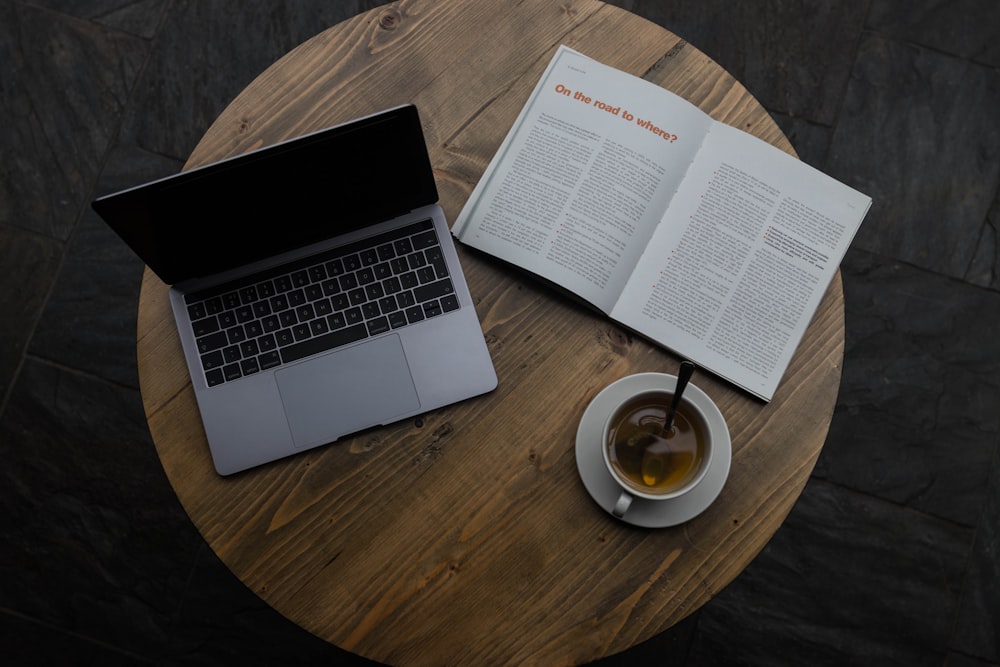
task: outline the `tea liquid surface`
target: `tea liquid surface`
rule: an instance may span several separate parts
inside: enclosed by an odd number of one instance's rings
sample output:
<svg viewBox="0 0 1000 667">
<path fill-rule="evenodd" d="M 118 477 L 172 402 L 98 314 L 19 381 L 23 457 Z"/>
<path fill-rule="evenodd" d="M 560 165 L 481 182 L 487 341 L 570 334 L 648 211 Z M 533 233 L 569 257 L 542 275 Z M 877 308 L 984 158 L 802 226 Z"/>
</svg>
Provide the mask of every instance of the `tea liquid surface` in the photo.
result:
<svg viewBox="0 0 1000 667">
<path fill-rule="evenodd" d="M 668 493 L 679 489 L 696 476 L 704 456 L 703 434 L 695 428 L 695 422 L 689 410 L 682 404 L 676 413 L 670 433 L 664 434 L 662 429 L 666 418 L 667 405 L 651 404 L 649 398 L 639 398 L 632 404 L 626 405 L 610 434 L 610 461 L 623 477 L 637 490 L 649 493 Z"/>
</svg>

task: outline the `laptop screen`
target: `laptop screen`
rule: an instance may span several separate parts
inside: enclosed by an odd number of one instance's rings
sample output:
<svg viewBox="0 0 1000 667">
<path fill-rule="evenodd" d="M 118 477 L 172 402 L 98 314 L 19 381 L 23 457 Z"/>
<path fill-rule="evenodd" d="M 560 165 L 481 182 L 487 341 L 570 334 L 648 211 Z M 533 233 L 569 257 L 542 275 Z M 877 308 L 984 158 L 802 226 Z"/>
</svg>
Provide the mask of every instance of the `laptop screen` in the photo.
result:
<svg viewBox="0 0 1000 667">
<path fill-rule="evenodd" d="M 421 206 L 436 203 L 438 195 L 416 108 L 407 105 L 97 199 L 91 206 L 165 283 L 172 284 L 226 270 L 396 217 Z"/>
</svg>

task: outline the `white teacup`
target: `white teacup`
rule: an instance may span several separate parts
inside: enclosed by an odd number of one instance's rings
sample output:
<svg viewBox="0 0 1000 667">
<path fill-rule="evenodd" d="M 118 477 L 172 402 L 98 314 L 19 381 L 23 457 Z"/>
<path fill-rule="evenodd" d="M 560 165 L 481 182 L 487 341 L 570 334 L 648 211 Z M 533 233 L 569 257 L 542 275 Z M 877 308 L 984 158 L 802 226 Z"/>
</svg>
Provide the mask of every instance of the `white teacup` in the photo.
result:
<svg viewBox="0 0 1000 667">
<path fill-rule="evenodd" d="M 704 477 L 713 456 L 712 433 L 709 420 L 697 405 L 683 395 L 669 435 L 663 432 L 663 426 L 674 392 L 663 389 L 652 389 L 627 395 L 611 411 L 604 425 L 602 440 L 603 458 L 609 472 L 622 489 L 612 511 L 619 518 L 623 517 L 636 497 L 657 502 L 677 498 L 693 490 Z"/>
</svg>

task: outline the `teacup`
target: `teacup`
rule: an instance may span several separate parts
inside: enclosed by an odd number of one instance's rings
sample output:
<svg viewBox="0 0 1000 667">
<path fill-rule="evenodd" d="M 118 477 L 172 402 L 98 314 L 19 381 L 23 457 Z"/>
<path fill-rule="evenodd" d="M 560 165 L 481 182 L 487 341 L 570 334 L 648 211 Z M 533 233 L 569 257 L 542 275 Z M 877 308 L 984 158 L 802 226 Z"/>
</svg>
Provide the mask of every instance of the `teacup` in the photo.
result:
<svg viewBox="0 0 1000 667">
<path fill-rule="evenodd" d="M 619 518 L 623 517 L 636 497 L 657 502 L 677 498 L 693 490 L 704 477 L 712 458 L 712 438 L 708 420 L 697 405 L 683 395 L 669 432 L 664 432 L 663 428 L 673 395 L 673 391 L 654 389 L 631 394 L 618 403 L 605 422 L 602 441 L 603 458 L 609 472 L 622 489 L 612 511 Z"/>
</svg>

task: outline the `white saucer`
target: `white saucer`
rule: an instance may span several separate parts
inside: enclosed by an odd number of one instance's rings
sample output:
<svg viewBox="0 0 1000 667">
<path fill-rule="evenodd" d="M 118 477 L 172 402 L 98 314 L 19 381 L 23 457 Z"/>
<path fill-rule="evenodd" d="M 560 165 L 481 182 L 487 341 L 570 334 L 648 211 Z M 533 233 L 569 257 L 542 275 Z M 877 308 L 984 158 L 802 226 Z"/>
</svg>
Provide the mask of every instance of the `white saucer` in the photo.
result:
<svg viewBox="0 0 1000 667">
<path fill-rule="evenodd" d="M 622 520 L 633 525 L 652 528 L 678 525 L 695 517 L 707 509 L 720 493 L 728 477 L 731 461 L 731 443 L 729 431 L 721 412 L 709 396 L 693 384 L 689 384 L 683 395 L 699 407 L 707 419 L 713 434 L 714 454 L 704 477 L 694 489 L 678 498 L 666 500 L 649 500 L 636 497 Z M 585 487 L 600 507 L 610 514 L 621 492 L 621 488 L 608 471 L 604 461 L 601 442 L 606 419 L 613 407 L 628 395 L 651 389 L 673 390 L 676 385 L 676 376 L 658 373 L 642 373 L 625 377 L 611 384 L 600 392 L 588 405 L 579 424 L 576 441 L 576 457 L 578 470 Z"/>
</svg>

